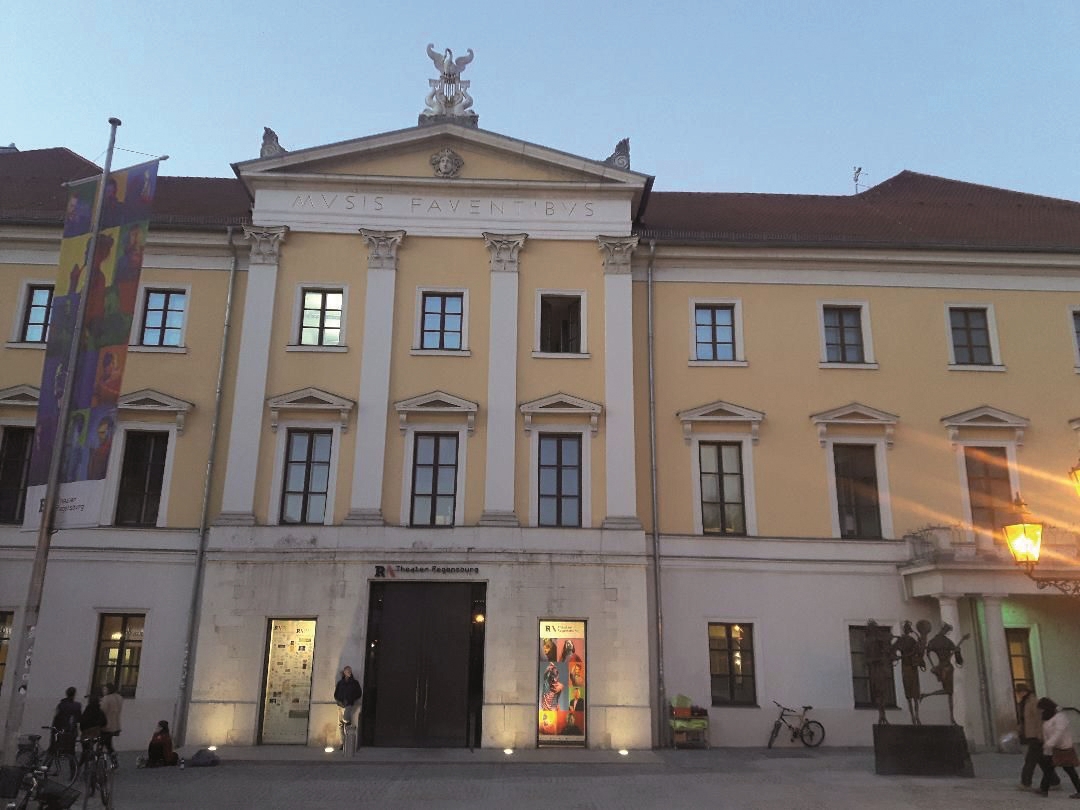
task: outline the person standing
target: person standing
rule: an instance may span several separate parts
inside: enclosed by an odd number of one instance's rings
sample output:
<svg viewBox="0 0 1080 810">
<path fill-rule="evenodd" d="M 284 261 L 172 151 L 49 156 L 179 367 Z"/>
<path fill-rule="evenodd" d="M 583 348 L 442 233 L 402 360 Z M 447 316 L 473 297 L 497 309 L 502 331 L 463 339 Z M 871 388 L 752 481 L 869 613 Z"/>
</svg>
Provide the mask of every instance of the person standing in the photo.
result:
<svg viewBox="0 0 1080 810">
<path fill-rule="evenodd" d="M 1076 768 L 1080 763 L 1076 752 L 1068 718 L 1051 699 L 1044 697 L 1038 700 L 1036 704 L 1043 720 L 1043 743 L 1041 764 L 1043 775 L 1038 791 L 1043 796 L 1047 796 L 1054 776 L 1054 770 L 1057 765 L 1069 776 L 1075 791 L 1069 798 L 1080 799 L 1080 780 Z"/>
<path fill-rule="evenodd" d="M 359 683 L 354 677 L 351 667 L 345 666 L 342 671 L 341 677 L 337 683 L 334 694 L 334 699 L 340 709 L 339 723 L 342 735 L 342 748 L 344 751 L 346 726 L 351 726 L 355 727 L 358 723 L 358 719 L 361 708 L 362 688 Z"/>
<path fill-rule="evenodd" d="M 82 704 L 75 699 L 77 692 L 76 687 L 68 687 L 65 692 L 65 696 L 57 705 L 52 722 L 52 726 L 56 731 L 56 735 L 53 745 L 61 752 L 74 753 L 75 747 L 75 739 L 82 716 Z"/>
<path fill-rule="evenodd" d="M 123 699 L 112 683 L 103 685 L 104 696 L 100 699 L 100 706 L 106 717 L 106 722 L 102 734 L 104 746 L 108 752 L 110 760 L 114 769 L 118 767 L 117 757 L 113 745 L 113 738 L 119 735 L 121 730 L 121 716 Z"/>
<path fill-rule="evenodd" d="M 1025 757 L 1020 776 L 1020 789 L 1031 789 L 1035 767 L 1040 764 L 1042 758 L 1043 738 L 1043 721 L 1037 703 L 1038 698 L 1026 682 L 1018 681 L 1014 688 L 1017 703 L 1016 707 L 1018 720 L 1017 733 L 1020 742 L 1025 748 Z M 1060 780 L 1055 773 L 1051 780 L 1051 785 L 1060 784 Z"/>
</svg>

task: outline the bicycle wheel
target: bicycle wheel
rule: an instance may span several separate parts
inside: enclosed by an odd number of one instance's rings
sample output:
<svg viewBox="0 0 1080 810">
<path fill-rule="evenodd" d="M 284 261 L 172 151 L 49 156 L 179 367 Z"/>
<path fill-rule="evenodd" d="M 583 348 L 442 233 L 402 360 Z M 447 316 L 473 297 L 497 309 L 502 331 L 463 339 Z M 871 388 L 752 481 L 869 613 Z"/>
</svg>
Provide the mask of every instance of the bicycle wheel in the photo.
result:
<svg viewBox="0 0 1080 810">
<path fill-rule="evenodd" d="M 18 751 L 15 761 L 15 765 L 19 767 L 29 769 L 34 767 L 38 760 L 38 754 L 33 748 Z"/>
<path fill-rule="evenodd" d="M 781 723 L 777 720 L 772 728 L 769 738 L 768 742 L 767 747 L 771 749 L 778 735 L 781 728 Z"/>
<path fill-rule="evenodd" d="M 46 773 L 48 778 L 69 788 L 75 781 L 78 775 L 79 767 L 78 762 L 74 754 L 68 753 L 56 753 L 47 755 L 46 762 Z"/>
<path fill-rule="evenodd" d="M 820 745 L 825 737 L 825 730 L 823 726 L 820 722 L 811 720 L 805 722 L 801 729 L 800 734 L 801 739 L 804 745 L 808 747 L 816 747 Z"/>
<path fill-rule="evenodd" d="M 93 765 L 96 775 L 96 780 L 100 798 L 103 807 L 107 810 L 112 810 L 113 786 L 113 775 L 109 763 L 103 755 L 97 759 Z"/>
</svg>

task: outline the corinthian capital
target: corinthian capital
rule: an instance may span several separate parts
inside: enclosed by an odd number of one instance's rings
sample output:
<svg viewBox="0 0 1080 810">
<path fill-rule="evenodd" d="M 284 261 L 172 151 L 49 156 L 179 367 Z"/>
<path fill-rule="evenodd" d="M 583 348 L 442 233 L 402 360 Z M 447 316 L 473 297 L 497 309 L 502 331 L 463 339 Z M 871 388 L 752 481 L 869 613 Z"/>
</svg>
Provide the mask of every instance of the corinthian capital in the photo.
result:
<svg viewBox="0 0 1080 810">
<path fill-rule="evenodd" d="M 369 250 L 368 263 L 369 270 L 383 269 L 388 270 L 396 270 L 396 250 L 407 232 L 403 230 L 386 231 L 365 229 L 361 228 L 359 232 L 366 242 Z"/>
<path fill-rule="evenodd" d="M 251 249 L 250 264 L 277 264 L 279 260 L 280 247 L 286 237 L 288 230 L 288 226 L 266 227 L 244 226 L 244 236 L 251 241 Z"/>
<path fill-rule="evenodd" d="M 604 270 L 606 274 L 627 274 L 631 272 L 631 262 L 632 254 L 639 241 L 639 236 L 624 236 L 620 237 L 598 236 L 599 248 L 604 255 Z"/>
<path fill-rule="evenodd" d="M 482 235 L 491 255 L 490 272 L 519 272 L 518 255 L 528 235 L 524 233 L 514 234 L 500 234 L 484 232 Z"/>
</svg>

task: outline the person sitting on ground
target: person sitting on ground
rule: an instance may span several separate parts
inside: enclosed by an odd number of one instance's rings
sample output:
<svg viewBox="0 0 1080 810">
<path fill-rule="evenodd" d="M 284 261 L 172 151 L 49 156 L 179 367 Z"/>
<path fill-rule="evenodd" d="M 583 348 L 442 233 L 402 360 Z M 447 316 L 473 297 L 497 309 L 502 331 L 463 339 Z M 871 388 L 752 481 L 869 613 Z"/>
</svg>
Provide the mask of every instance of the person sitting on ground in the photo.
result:
<svg viewBox="0 0 1080 810">
<path fill-rule="evenodd" d="M 158 724 L 148 746 L 146 767 L 176 766 L 179 762 L 179 755 L 174 752 L 168 722 L 162 719 Z"/>
</svg>

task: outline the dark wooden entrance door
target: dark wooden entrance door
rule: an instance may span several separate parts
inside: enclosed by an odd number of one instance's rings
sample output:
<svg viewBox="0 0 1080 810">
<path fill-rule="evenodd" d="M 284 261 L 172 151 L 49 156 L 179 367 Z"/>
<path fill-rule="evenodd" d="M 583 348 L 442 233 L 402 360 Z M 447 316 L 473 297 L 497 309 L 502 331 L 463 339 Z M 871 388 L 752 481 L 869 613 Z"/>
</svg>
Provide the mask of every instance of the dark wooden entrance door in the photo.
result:
<svg viewBox="0 0 1080 810">
<path fill-rule="evenodd" d="M 477 721 L 478 695 L 471 694 L 480 680 L 474 670 L 478 663 L 482 674 L 482 621 L 475 622 L 478 587 L 482 614 L 483 586 L 472 583 L 378 582 L 371 585 L 367 660 L 365 668 L 364 743 L 392 747 L 465 747 L 468 743 Z M 481 655 L 474 655 L 478 643 Z"/>
</svg>

